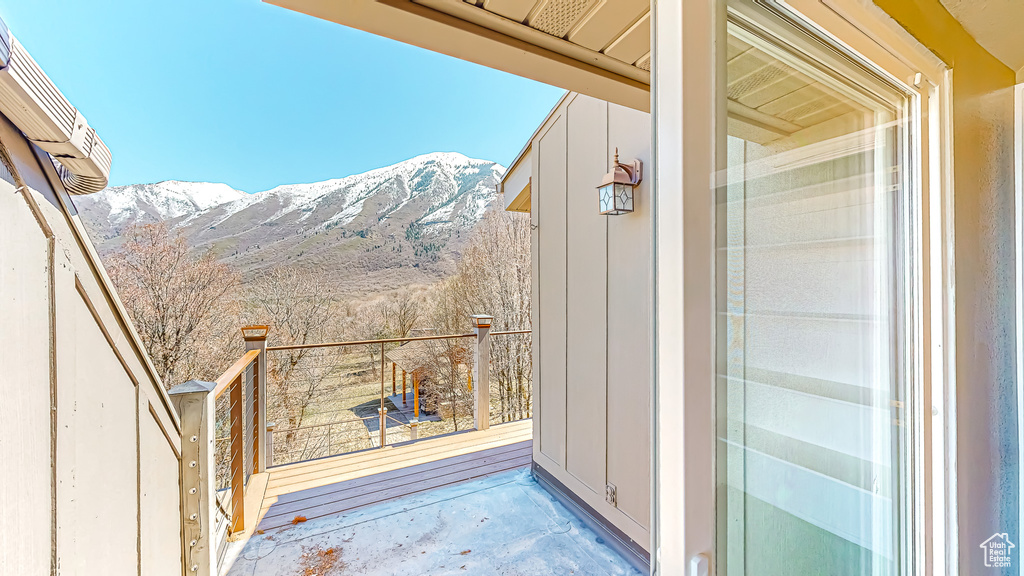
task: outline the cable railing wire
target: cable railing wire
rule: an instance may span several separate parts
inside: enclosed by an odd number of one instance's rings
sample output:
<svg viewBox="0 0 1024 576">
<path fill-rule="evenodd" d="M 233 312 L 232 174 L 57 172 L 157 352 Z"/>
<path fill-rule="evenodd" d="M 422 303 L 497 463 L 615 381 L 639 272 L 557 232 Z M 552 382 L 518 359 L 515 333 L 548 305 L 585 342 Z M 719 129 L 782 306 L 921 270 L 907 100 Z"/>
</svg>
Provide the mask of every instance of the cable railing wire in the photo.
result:
<svg viewBox="0 0 1024 576">
<path fill-rule="evenodd" d="M 268 382 L 267 419 L 277 424 L 271 435 L 273 444 L 272 466 L 354 451 L 473 428 L 473 344 L 461 340 L 476 337 L 476 333 L 435 335 L 338 342 L 268 346 Z M 528 382 L 531 370 L 497 372 L 495 362 L 504 361 L 495 354 L 530 355 L 530 330 L 491 331 L 490 336 L 516 338 L 517 342 L 499 349 L 497 337 L 491 340 L 491 408 L 488 419 L 492 423 L 507 422 L 532 416 L 532 382 Z"/>
</svg>

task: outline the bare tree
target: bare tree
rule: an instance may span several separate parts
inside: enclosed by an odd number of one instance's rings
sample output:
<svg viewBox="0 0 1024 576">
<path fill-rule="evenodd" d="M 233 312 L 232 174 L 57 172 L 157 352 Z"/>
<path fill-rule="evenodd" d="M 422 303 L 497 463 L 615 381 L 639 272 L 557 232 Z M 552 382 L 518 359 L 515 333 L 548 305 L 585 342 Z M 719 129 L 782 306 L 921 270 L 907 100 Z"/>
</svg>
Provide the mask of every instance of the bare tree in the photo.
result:
<svg viewBox="0 0 1024 576">
<path fill-rule="evenodd" d="M 278 345 L 301 345 L 327 342 L 335 327 L 334 323 L 339 302 L 332 292 L 330 283 L 322 275 L 302 269 L 289 267 L 270 270 L 263 273 L 247 286 L 245 316 L 250 323 L 270 324 L 272 337 Z M 309 408 L 318 398 L 318 394 L 339 371 L 341 367 L 319 349 L 302 348 L 275 352 L 268 363 L 268 414 L 271 419 L 286 419 L 290 430 L 301 426 Z"/>
<path fill-rule="evenodd" d="M 486 313 L 494 316 L 493 331 L 524 329 L 531 328 L 531 241 L 529 216 L 501 211 L 493 211 L 488 213 L 474 231 L 458 265 L 457 273 L 452 279 L 461 308 L 457 313 L 463 318 L 473 313 Z M 532 416 L 532 343 L 530 334 L 493 337 L 491 341 L 491 360 L 492 382 L 497 386 L 502 420 L 515 420 Z"/>
<path fill-rule="evenodd" d="M 223 368 L 223 360 L 218 357 L 230 348 L 232 334 L 237 345 L 237 310 L 231 297 L 238 284 L 238 275 L 227 266 L 217 262 L 212 253 L 194 254 L 180 233 L 172 233 L 165 223 L 132 226 L 124 234 L 124 243 L 106 261 L 108 272 L 165 386 L 169 387 L 182 381 L 193 378 L 214 379 Z"/>
<path fill-rule="evenodd" d="M 421 362 L 428 378 L 426 385 L 421 387 L 426 403 L 435 407 L 443 418 L 450 417 L 455 431 L 459 431 L 459 418 L 472 417 L 471 395 L 468 388 L 468 377 L 471 370 L 472 355 L 469 341 L 464 339 L 443 339 L 423 341 Z M 463 288 L 456 277 L 439 282 L 432 290 L 427 320 L 435 331 L 441 334 L 457 334 L 466 330 L 467 319 L 461 299 Z"/>
<path fill-rule="evenodd" d="M 375 340 L 407 337 L 421 317 L 421 304 L 420 299 L 413 289 L 408 288 L 390 293 L 357 307 L 349 327 L 351 338 L 355 340 Z M 381 344 L 370 344 L 365 346 L 365 351 L 369 358 L 374 375 L 379 376 Z M 395 345 L 385 345 L 384 350 L 394 349 Z"/>
<path fill-rule="evenodd" d="M 415 327 L 421 316 L 420 300 L 410 288 L 389 293 L 375 305 L 379 323 L 386 338 L 399 338 L 406 337 Z"/>
<path fill-rule="evenodd" d="M 385 330 L 378 306 L 374 303 L 369 303 L 358 307 L 355 312 L 352 324 L 351 332 L 353 340 L 376 340 L 388 338 L 390 334 Z M 371 373 L 379 378 L 381 344 L 369 344 L 364 347 L 365 354 L 369 357 Z"/>
</svg>

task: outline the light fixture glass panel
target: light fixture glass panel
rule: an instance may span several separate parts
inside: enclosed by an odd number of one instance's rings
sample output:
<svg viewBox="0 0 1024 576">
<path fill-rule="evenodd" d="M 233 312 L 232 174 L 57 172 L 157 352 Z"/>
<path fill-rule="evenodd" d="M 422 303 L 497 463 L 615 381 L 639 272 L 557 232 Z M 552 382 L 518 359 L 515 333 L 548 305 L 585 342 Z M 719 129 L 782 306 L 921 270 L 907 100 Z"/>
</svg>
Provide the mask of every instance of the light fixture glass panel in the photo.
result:
<svg viewBox="0 0 1024 576">
<path fill-rule="evenodd" d="M 614 184 L 607 184 L 599 189 L 600 199 L 600 213 L 608 213 L 614 209 Z"/>
<path fill-rule="evenodd" d="M 616 209 L 622 211 L 631 211 L 631 199 L 633 191 L 633 187 L 623 184 L 616 184 Z"/>
</svg>

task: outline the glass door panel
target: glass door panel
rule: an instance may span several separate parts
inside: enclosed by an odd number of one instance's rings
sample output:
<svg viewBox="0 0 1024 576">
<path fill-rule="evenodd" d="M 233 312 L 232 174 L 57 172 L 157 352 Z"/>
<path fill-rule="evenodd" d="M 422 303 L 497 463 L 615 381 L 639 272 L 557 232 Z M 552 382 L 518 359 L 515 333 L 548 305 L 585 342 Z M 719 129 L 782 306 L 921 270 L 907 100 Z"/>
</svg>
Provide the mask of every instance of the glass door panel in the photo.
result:
<svg viewBox="0 0 1024 576">
<path fill-rule="evenodd" d="M 718 175 L 717 222 L 718 573 L 731 575 L 900 574 L 900 559 L 903 441 L 907 374 L 906 281 L 910 272 L 906 257 L 907 220 L 902 147 L 904 98 L 847 60 L 820 58 L 821 45 L 776 17 L 738 2 L 731 5 L 723 67 L 727 119 L 724 167 Z"/>
</svg>

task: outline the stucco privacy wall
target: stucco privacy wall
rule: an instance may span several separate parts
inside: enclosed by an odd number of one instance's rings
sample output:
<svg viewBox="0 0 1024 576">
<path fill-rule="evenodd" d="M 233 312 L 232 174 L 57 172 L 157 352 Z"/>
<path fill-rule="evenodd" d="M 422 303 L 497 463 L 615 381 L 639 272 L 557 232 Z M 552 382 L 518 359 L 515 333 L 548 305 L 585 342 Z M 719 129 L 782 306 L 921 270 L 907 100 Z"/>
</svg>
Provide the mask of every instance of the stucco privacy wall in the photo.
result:
<svg viewBox="0 0 1024 576">
<path fill-rule="evenodd" d="M 161 386 L 124 317 L 92 247 L 47 155 L 28 143 L 14 126 L 0 115 L 0 140 L 11 161 L 0 168 L 0 377 L 0 516 L 0 571 L 6 574 L 57 574 L 68 575 L 116 574 L 177 575 L 183 574 L 179 478 L 180 437 L 177 422 Z"/>
<path fill-rule="evenodd" d="M 1019 544 L 1018 510 L 1021 489 L 1018 475 L 1017 388 L 1015 373 L 1015 262 L 1013 102 L 1014 72 L 986 52 L 936 0 L 879 0 L 875 3 L 952 68 L 954 190 L 953 194 L 955 327 L 955 361 L 957 466 L 956 479 L 960 574 L 999 573 L 999 569 L 985 569 L 979 544 L 996 532 L 1006 532 Z M 1016 573 L 1019 557 L 1015 557 L 1007 573 Z"/>
<path fill-rule="evenodd" d="M 650 370 L 651 218 L 648 179 L 636 191 L 634 213 L 616 217 L 600 216 L 596 186 L 608 170 L 616 146 L 624 163 L 637 157 L 650 167 L 650 115 L 586 96 L 576 95 L 564 99 L 536 134 L 532 144 L 532 201 L 534 290 L 535 378 L 539 398 L 534 420 L 534 461 L 645 550 L 649 550 L 650 480 Z M 605 489 L 609 482 L 617 487 L 617 507 L 605 502 Z"/>
</svg>

